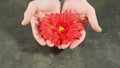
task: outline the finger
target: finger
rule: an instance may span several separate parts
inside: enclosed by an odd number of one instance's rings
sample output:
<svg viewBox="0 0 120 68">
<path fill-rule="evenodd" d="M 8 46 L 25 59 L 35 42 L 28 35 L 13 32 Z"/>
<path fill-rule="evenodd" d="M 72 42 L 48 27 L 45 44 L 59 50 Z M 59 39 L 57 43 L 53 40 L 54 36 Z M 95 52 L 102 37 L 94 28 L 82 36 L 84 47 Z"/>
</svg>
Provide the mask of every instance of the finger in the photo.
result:
<svg viewBox="0 0 120 68">
<path fill-rule="evenodd" d="M 81 40 L 76 40 L 71 43 L 70 48 L 70 49 L 74 49 L 75 48 L 81 43 L 82 43 L 85 38 L 86 34 L 86 31 L 85 30 L 81 31 L 82 35 L 83 36 L 79 39 Z"/>
<path fill-rule="evenodd" d="M 61 46 L 58 46 L 58 49 L 61 49 Z"/>
<path fill-rule="evenodd" d="M 35 6 L 34 1 L 30 2 L 24 14 L 24 18 L 22 22 L 22 25 L 27 25 L 30 21 L 36 11 L 36 4 Z"/>
<path fill-rule="evenodd" d="M 33 35 L 36 40 L 40 45 L 45 46 L 46 44 L 45 40 L 40 36 L 38 30 L 37 32 L 37 27 L 36 27 L 38 23 L 39 23 L 35 17 L 32 17 L 31 23 L 32 31 Z"/>
<path fill-rule="evenodd" d="M 65 11 L 69 11 L 73 13 L 74 13 L 76 12 L 72 9 L 74 8 L 71 8 L 69 3 L 67 2 L 65 2 L 62 8 L 61 12 L 64 13 Z"/>
<path fill-rule="evenodd" d="M 65 1 L 62 7 L 62 13 L 69 9 L 68 5 L 69 6 L 70 5 L 66 4 L 66 3 Z"/>
<path fill-rule="evenodd" d="M 56 10 L 48 12 L 38 12 L 34 15 L 36 18 L 40 18 L 40 20 L 44 19 L 42 18 L 46 16 L 47 13 L 48 15 L 52 13 L 60 13 L 60 9 L 56 9 Z"/>
<path fill-rule="evenodd" d="M 87 15 L 89 22 L 92 28 L 97 32 L 102 32 L 102 30 L 98 23 L 98 22 L 94 8 L 93 10 L 89 11 Z"/>
<path fill-rule="evenodd" d="M 61 5 L 60 7 L 61 3 L 59 1 L 59 4 L 55 3 L 57 4 L 54 12 L 56 13 L 60 13 L 61 9 Z"/>
<path fill-rule="evenodd" d="M 49 40 L 46 41 L 46 42 L 49 47 L 53 47 L 55 45 Z"/>
<path fill-rule="evenodd" d="M 60 49 L 64 49 L 68 48 L 71 43 L 71 42 L 67 44 L 62 44 L 60 48 Z"/>
<path fill-rule="evenodd" d="M 80 15 L 80 17 L 79 15 L 80 19 L 84 25 L 85 30 L 87 30 L 89 26 L 88 19 L 86 16 L 87 15 Z"/>
<path fill-rule="evenodd" d="M 86 15 L 80 15 L 79 18 L 80 16 L 80 20 L 84 21 L 87 20 L 86 17 Z"/>
</svg>

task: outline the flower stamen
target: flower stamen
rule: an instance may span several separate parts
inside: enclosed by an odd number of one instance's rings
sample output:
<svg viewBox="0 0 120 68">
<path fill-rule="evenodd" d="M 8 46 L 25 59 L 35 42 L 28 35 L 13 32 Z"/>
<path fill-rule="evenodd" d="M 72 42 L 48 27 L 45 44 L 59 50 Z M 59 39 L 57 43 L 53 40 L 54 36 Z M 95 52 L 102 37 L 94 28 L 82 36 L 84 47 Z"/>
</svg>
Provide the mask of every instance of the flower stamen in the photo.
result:
<svg viewBox="0 0 120 68">
<path fill-rule="evenodd" d="M 60 32 L 64 31 L 64 27 L 62 26 L 60 26 L 59 29 Z"/>
</svg>

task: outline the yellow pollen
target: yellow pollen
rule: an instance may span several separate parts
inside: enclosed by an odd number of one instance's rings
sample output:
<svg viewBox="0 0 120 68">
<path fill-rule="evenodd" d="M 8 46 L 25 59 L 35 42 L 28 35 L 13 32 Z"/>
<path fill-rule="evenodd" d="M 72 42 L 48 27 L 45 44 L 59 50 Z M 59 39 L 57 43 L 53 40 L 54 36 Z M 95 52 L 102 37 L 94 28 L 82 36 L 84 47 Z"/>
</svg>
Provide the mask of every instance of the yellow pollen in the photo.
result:
<svg viewBox="0 0 120 68">
<path fill-rule="evenodd" d="M 60 26 L 59 29 L 60 32 L 64 31 L 64 27 Z"/>
</svg>

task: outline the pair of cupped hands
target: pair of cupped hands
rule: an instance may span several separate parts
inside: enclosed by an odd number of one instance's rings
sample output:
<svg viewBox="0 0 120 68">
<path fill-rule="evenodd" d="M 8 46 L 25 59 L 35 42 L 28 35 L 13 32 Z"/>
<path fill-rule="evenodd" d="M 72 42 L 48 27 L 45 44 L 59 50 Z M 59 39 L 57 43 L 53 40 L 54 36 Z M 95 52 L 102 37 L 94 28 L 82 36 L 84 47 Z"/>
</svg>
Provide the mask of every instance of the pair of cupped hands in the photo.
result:
<svg viewBox="0 0 120 68">
<path fill-rule="evenodd" d="M 87 20 L 90 25 L 94 31 L 95 30 L 97 32 L 101 32 L 102 30 L 98 23 L 96 15 L 95 10 L 87 1 L 88 0 L 65 0 L 63 5 L 61 8 L 61 4 L 59 0 L 35 0 L 31 2 L 30 2 L 24 14 L 24 18 L 22 22 L 22 25 L 26 25 L 30 23 L 31 21 L 31 24 L 33 35 L 36 40 L 39 44 L 43 46 L 48 45 L 50 47 L 54 47 L 54 43 L 53 42 L 52 44 L 50 40 L 44 40 L 39 34 L 38 29 L 37 31 L 37 26 L 39 23 L 38 18 L 41 19 L 46 15 L 44 14 L 56 13 L 60 13 L 65 11 L 66 10 L 71 10 L 75 12 L 79 15 L 80 19 L 84 21 Z M 67 44 L 63 44 L 57 47 L 60 49 L 64 49 L 68 48 L 68 47 L 72 49 L 75 48 L 85 39 L 86 35 L 86 31 L 84 29 L 82 32 L 81 30 L 82 36 L 79 40 L 77 40 L 73 41 Z"/>
</svg>

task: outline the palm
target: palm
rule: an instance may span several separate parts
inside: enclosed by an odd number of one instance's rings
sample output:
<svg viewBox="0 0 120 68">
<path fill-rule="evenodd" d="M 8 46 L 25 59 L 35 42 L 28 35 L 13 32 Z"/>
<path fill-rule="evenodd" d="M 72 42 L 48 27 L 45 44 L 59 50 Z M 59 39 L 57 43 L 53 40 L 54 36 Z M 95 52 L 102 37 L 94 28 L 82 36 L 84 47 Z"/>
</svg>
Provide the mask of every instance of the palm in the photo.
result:
<svg viewBox="0 0 120 68">
<path fill-rule="evenodd" d="M 27 9 L 24 14 L 24 18 L 22 22 L 22 25 L 27 25 L 30 21 L 31 23 L 31 24 L 33 35 L 37 42 L 42 45 L 46 45 L 46 42 L 48 46 L 52 47 L 54 44 L 53 44 L 48 40 L 46 41 L 39 35 L 36 27 L 39 22 L 38 21 L 38 17 L 40 20 L 43 16 L 44 17 L 45 14 L 54 13 L 60 13 L 60 2 L 57 0 L 37 0 L 30 2 Z"/>
<path fill-rule="evenodd" d="M 99 32 L 103 31 L 102 30 L 98 24 L 98 23 L 95 12 L 94 8 L 85 0 L 66 0 L 62 8 L 62 12 L 64 12 L 66 10 L 70 10 L 75 12 L 79 15 L 80 19 L 83 19 L 81 20 L 86 21 L 86 17 L 89 22 L 91 26 L 95 31 Z M 81 31 L 82 35 L 82 36 L 80 40 L 76 40 L 72 42 L 71 42 L 68 44 L 63 45 L 58 48 L 62 49 L 66 49 L 67 47 L 74 48 L 78 46 L 84 39 L 86 35 L 86 31 L 85 30 Z"/>
</svg>

